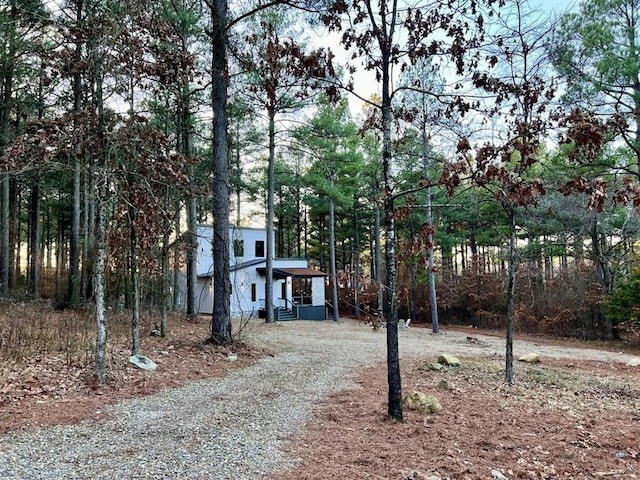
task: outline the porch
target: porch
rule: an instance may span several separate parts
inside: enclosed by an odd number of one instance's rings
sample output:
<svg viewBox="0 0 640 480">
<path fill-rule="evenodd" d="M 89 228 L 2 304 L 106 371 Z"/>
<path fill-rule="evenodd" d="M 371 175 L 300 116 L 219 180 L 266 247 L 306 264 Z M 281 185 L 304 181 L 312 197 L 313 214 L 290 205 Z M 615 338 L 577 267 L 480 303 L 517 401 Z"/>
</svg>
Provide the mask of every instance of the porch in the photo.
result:
<svg viewBox="0 0 640 480">
<path fill-rule="evenodd" d="M 325 320 L 327 316 L 325 301 L 325 279 L 328 274 L 309 268 L 277 268 L 273 268 L 274 290 L 274 317 L 277 321 L 294 320 Z M 261 299 L 261 304 L 258 313 L 260 318 L 266 318 L 265 299 Z M 259 275 L 266 277 L 266 268 L 260 267 L 256 269 Z M 280 283 L 279 296 L 276 294 L 276 283 Z"/>
</svg>

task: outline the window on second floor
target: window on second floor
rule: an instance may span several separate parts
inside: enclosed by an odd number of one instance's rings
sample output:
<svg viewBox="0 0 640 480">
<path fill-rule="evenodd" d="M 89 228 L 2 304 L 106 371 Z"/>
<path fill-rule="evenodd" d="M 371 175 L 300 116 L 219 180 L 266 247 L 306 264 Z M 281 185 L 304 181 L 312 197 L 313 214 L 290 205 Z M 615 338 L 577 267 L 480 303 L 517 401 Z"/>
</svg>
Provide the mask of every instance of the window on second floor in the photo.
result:
<svg viewBox="0 0 640 480">
<path fill-rule="evenodd" d="M 257 240 L 255 243 L 255 257 L 258 258 L 265 257 L 265 242 L 262 240 Z"/>
<path fill-rule="evenodd" d="M 233 243 L 234 255 L 236 257 L 243 257 L 244 255 L 244 241 L 240 239 L 235 239 Z"/>
</svg>

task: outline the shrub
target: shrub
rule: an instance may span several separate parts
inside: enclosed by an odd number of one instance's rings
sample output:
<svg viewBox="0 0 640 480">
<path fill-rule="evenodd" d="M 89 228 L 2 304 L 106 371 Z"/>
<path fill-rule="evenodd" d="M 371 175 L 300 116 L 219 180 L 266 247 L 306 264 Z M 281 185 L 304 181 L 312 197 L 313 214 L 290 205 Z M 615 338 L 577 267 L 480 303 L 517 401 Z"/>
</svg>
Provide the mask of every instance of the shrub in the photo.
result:
<svg viewBox="0 0 640 480">
<path fill-rule="evenodd" d="M 627 328 L 640 327 L 640 270 L 636 270 L 618 283 L 612 294 L 605 303 L 605 312 L 611 320 L 614 326 L 624 324 Z"/>
</svg>

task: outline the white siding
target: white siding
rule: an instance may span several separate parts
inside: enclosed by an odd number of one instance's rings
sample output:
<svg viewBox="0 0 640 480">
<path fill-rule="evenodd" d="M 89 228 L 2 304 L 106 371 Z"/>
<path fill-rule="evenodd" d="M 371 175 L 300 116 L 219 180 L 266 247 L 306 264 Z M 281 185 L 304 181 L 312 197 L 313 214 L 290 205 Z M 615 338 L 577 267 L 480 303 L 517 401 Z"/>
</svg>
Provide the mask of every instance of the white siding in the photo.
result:
<svg viewBox="0 0 640 480">
<path fill-rule="evenodd" d="M 241 316 L 246 317 L 252 312 L 257 316 L 257 311 L 261 306 L 260 299 L 264 299 L 264 279 L 257 274 L 256 265 L 231 272 L 231 276 L 232 292 L 230 306 L 232 316 Z M 251 283 L 256 284 L 256 301 L 251 301 Z"/>
<path fill-rule="evenodd" d="M 213 304 L 212 277 L 202 277 L 197 279 L 196 293 L 196 297 L 198 305 L 198 313 L 205 314 L 212 314 Z"/>
<path fill-rule="evenodd" d="M 199 225 L 197 229 L 197 275 L 202 275 L 213 271 L 213 254 L 212 249 L 213 227 L 206 225 Z"/>
<path fill-rule="evenodd" d="M 260 241 L 264 243 L 265 254 L 266 252 L 266 230 L 230 227 L 229 231 L 230 265 L 235 265 L 245 262 L 264 257 L 256 257 L 256 242 Z M 213 227 L 209 225 L 199 225 L 197 231 L 197 240 L 198 244 L 197 257 L 197 274 L 202 275 L 213 272 L 213 254 L 212 249 Z M 234 242 L 237 240 L 242 241 L 244 253 L 241 257 L 234 256 Z"/>
<path fill-rule="evenodd" d="M 265 278 L 257 274 L 257 268 L 266 266 L 266 257 L 264 262 L 232 270 L 230 279 L 232 290 L 230 301 L 231 315 L 247 317 L 252 313 L 256 316 L 259 309 L 264 308 L 265 292 Z M 213 271 L 213 254 L 212 249 L 213 227 L 209 225 L 199 225 L 197 231 L 197 274 L 199 275 L 196 294 L 200 313 L 211 314 L 213 305 L 213 292 L 211 275 Z M 231 267 L 263 257 L 256 257 L 256 242 L 263 242 L 266 254 L 266 230 L 262 229 L 238 228 L 232 227 L 229 231 L 230 263 Z M 292 286 L 291 277 L 284 280 L 273 280 L 273 298 L 276 306 L 290 306 L 282 299 L 282 284 L 286 281 L 286 297 L 291 300 L 292 294 Z M 314 306 L 324 306 L 324 277 L 314 277 L 312 281 L 312 301 Z M 274 259 L 273 268 L 307 268 L 307 260 L 302 259 Z M 234 253 L 234 240 L 241 240 L 243 244 L 243 255 L 236 257 Z M 251 300 L 251 284 L 256 284 L 256 301 Z"/>
<path fill-rule="evenodd" d="M 263 242 L 265 255 L 266 255 L 266 231 L 264 230 L 232 227 L 230 229 L 230 265 L 233 265 L 253 260 L 257 258 L 266 258 L 264 257 L 256 257 L 256 242 L 260 241 Z M 242 241 L 244 251 L 242 256 L 236 257 L 234 250 L 234 242 L 238 240 Z"/>
<path fill-rule="evenodd" d="M 325 306 L 325 277 L 312 277 L 312 306 Z"/>
</svg>

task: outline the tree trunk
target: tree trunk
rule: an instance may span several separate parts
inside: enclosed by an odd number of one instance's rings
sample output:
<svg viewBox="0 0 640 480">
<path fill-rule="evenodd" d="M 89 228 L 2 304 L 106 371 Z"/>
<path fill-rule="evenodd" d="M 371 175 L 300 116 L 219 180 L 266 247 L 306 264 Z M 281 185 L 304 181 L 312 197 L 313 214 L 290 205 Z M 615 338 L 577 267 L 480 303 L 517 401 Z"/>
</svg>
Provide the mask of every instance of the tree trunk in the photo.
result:
<svg viewBox="0 0 640 480">
<path fill-rule="evenodd" d="M 414 323 L 416 321 L 417 313 L 417 296 L 418 298 L 417 289 L 417 259 L 413 258 L 412 257 L 410 265 L 410 286 L 409 307 L 408 316 L 410 323 Z"/>
<path fill-rule="evenodd" d="M 296 210 L 298 213 L 296 217 L 296 250 L 298 258 L 303 258 L 302 251 L 302 243 L 303 237 L 302 226 L 302 222 L 303 208 L 301 202 L 300 187 L 296 185 Z M 306 216 L 306 209 L 303 214 Z M 304 257 L 306 259 L 306 251 Z"/>
<path fill-rule="evenodd" d="M 78 306 L 80 295 L 80 273 L 79 269 L 80 261 L 80 215 L 81 193 L 80 182 L 81 184 L 81 161 L 78 155 L 74 151 L 73 158 L 73 186 L 72 203 L 71 226 L 70 248 L 69 255 L 69 283 L 67 299 L 70 306 Z M 73 100 L 73 112 L 76 116 L 80 113 L 82 102 L 82 69 L 77 68 L 72 80 Z M 83 15 L 83 0 L 76 0 L 76 14 L 75 25 L 79 32 L 82 31 Z M 78 65 L 82 59 L 82 46 L 83 40 L 79 33 L 75 40 L 74 61 Z M 80 146 L 76 145 L 76 149 L 80 150 Z M 80 142 L 79 137 L 75 141 Z"/>
<path fill-rule="evenodd" d="M 30 237 L 29 241 L 30 245 L 29 266 L 29 289 L 31 294 L 35 299 L 39 298 L 40 293 L 39 289 L 40 279 L 40 225 L 39 221 L 40 211 L 40 181 L 36 178 L 33 182 L 31 193 L 30 210 Z"/>
<path fill-rule="evenodd" d="M 514 310 L 515 300 L 515 289 L 517 269 L 518 264 L 516 238 L 516 223 L 515 219 L 516 213 L 512 207 L 508 207 L 509 233 L 509 249 L 508 254 L 509 260 L 508 275 L 507 298 L 507 315 L 506 338 L 505 375 L 505 382 L 509 385 L 514 384 L 513 357 Z"/>
<path fill-rule="evenodd" d="M 391 132 L 392 118 L 391 97 L 390 93 L 391 83 L 390 72 L 391 68 L 389 39 L 385 36 L 385 40 L 381 46 L 382 52 L 382 127 L 383 131 L 382 152 L 383 192 L 384 210 L 386 279 L 387 297 L 385 304 L 385 316 L 387 328 L 388 405 L 388 415 L 398 421 L 403 421 L 401 379 L 399 361 L 398 334 L 398 319 L 396 285 L 395 223 L 395 215 L 393 189 L 394 185 L 392 167 Z"/>
<path fill-rule="evenodd" d="M 9 200 L 10 210 L 9 214 L 10 216 L 9 222 L 10 226 L 10 265 L 9 288 L 13 290 L 17 287 L 17 282 L 20 277 L 21 257 L 21 251 L 20 247 L 21 243 L 21 201 L 18 181 L 15 177 L 11 177 L 9 182 L 10 196 Z"/>
<path fill-rule="evenodd" d="M 186 268 L 187 272 L 187 314 L 190 319 L 194 319 L 198 316 L 199 307 L 196 294 L 197 282 L 197 249 L 198 245 L 197 236 L 197 200 L 195 194 L 190 194 L 187 200 L 187 233 L 188 237 L 187 256 L 187 264 Z M 186 158 L 189 159 L 193 156 L 192 147 L 192 135 L 191 130 L 192 116 L 189 92 L 184 88 L 178 101 L 179 105 L 179 128 L 178 134 L 181 151 Z M 189 170 L 189 175 L 192 180 L 195 176 L 195 170 L 192 166 Z M 188 47 L 183 40 L 182 47 L 182 52 L 188 53 Z"/>
<path fill-rule="evenodd" d="M 173 287 L 173 297 L 172 302 L 174 311 L 178 311 L 181 309 L 180 286 L 180 249 L 175 247 L 173 258 L 173 279 L 172 283 Z M 175 233 L 176 237 L 180 237 L 180 214 L 178 211 L 175 221 Z"/>
<path fill-rule="evenodd" d="M 170 222 L 166 221 L 164 225 L 164 231 L 162 240 L 161 255 L 161 280 L 162 284 L 161 299 L 160 337 L 165 338 L 167 333 L 167 324 L 168 310 L 171 303 L 171 293 L 170 288 L 171 284 L 169 268 L 170 244 Z"/>
<path fill-rule="evenodd" d="M 107 200 L 109 193 L 107 159 L 104 118 L 102 59 L 96 50 L 94 45 L 89 44 L 94 72 L 94 102 L 97 112 L 97 136 L 100 150 L 94 166 L 98 170 L 94 173 L 99 183 L 95 186 L 96 202 L 96 234 L 95 239 L 96 243 L 94 277 L 94 292 L 96 323 L 96 353 L 95 357 L 96 363 L 97 383 L 103 385 L 106 381 L 107 324 L 105 298 L 105 278 L 107 223 Z"/>
<path fill-rule="evenodd" d="M 9 180 L 8 176 L 3 176 L 0 185 L 1 208 L 0 217 L 0 234 L 1 238 L 0 259 L 0 293 L 6 298 L 9 294 L 9 280 L 10 258 L 9 216 Z"/>
<path fill-rule="evenodd" d="M 377 294 L 377 305 L 378 313 L 381 314 L 384 309 L 384 294 L 383 285 L 381 241 L 380 243 L 381 235 L 381 212 L 378 204 L 376 202 L 375 207 L 374 243 L 375 251 L 375 279 L 377 282 L 378 289 Z"/>
<path fill-rule="evenodd" d="M 426 220 L 428 228 L 427 241 L 428 272 L 429 288 L 429 295 L 431 311 L 432 333 L 436 334 L 439 333 L 439 326 L 438 309 L 436 287 L 436 282 L 434 260 L 434 243 L 433 234 L 434 228 L 433 223 L 432 200 L 430 183 L 425 190 L 426 210 Z M 430 181 L 430 158 L 428 148 L 428 139 L 425 127 L 423 128 L 422 143 L 422 150 L 424 169 L 424 175 L 428 182 Z"/>
<path fill-rule="evenodd" d="M 96 256 L 95 260 L 94 277 L 93 281 L 94 285 L 94 293 L 96 314 L 96 351 L 95 355 L 97 383 L 103 386 L 106 382 L 106 356 L 107 334 L 107 320 L 105 312 L 105 299 L 104 276 L 106 252 L 106 220 L 104 199 L 106 198 L 106 187 L 101 185 L 99 198 L 97 204 Z"/>
<path fill-rule="evenodd" d="M 94 175 L 85 175 L 84 180 L 84 209 L 83 230 L 84 246 L 82 252 L 81 296 L 84 301 L 89 301 L 90 281 L 92 274 L 94 248 L 95 246 L 95 200 L 96 188 Z"/>
<path fill-rule="evenodd" d="M 227 99 L 228 77 L 227 52 L 227 13 L 228 7 L 227 0 L 212 0 L 210 4 L 211 10 L 211 24 L 212 70 L 213 154 L 213 175 L 214 219 L 213 256 L 214 257 L 213 290 L 214 302 L 212 320 L 212 341 L 219 343 L 229 343 L 231 339 L 230 302 L 229 241 L 229 184 L 227 132 Z"/>
<path fill-rule="evenodd" d="M 338 291 L 336 264 L 335 225 L 335 206 L 333 198 L 329 197 L 329 233 L 330 263 L 330 274 L 332 289 L 331 287 L 333 310 L 333 320 L 338 322 L 339 318 Z M 331 187 L 333 187 L 333 173 L 330 177 Z"/>
<path fill-rule="evenodd" d="M 80 233 L 80 184 L 81 168 L 79 159 L 74 158 L 73 169 L 73 187 L 72 204 L 71 227 L 70 245 L 69 254 L 69 279 L 68 302 L 71 307 L 76 307 L 79 303 L 80 281 L 79 268 L 80 250 L 79 245 Z"/>
<path fill-rule="evenodd" d="M 186 254 L 187 258 L 187 263 L 186 267 L 187 275 L 187 296 L 186 300 L 187 314 L 190 319 L 196 319 L 198 307 L 197 302 L 196 290 L 197 280 L 197 231 L 196 200 L 195 196 L 190 195 L 187 200 L 187 234 L 188 242 Z"/>
<path fill-rule="evenodd" d="M 266 315 L 266 323 L 274 323 L 273 288 L 273 260 L 274 226 L 274 206 L 275 184 L 275 108 L 268 108 L 268 121 L 269 151 L 267 181 L 267 219 L 266 224 L 267 228 L 266 253 L 265 305 Z"/>
<path fill-rule="evenodd" d="M 360 300 L 360 290 L 361 286 L 360 281 L 360 249 L 359 226 L 358 212 L 359 206 L 357 198 L 354 198 L 354 212 L 353 216 L 354 222 L 354 246 L 353 250 L 354 262 L 354 279 L 353 283 L 354 291 L 354 312 L 357 319 L 360 319 L 361 315 Z"/>
<path fill-rule="evenodd" d="M 0 155 L 4 154 L 5 149 L 10 143 L 10 116 L 13 103 L 13 92 L 16 46 L 16 26 L 18 11 L 16 1 L 11 1 L 11 16 L 7 24 L 7 38 L 3 47 L 7 49 L 5 56 L 5 63 L 2 67 L 3 72 L 1 88 L 2 97 L 0 101 Z M 3 175 L 0 180 L 0 201 L 1 205 L 0 224 L 0 294 L 5 297 L 9 296 L 10 288 L 11 253 L 10 232 L 10 181 L 8 175 Z"/>
<path fill-rule="evenodd" d="M 129 265 L 130 289 L 132 297 L 131 309 L 132 313 L 131 322 L 132 344 L 132 355 L 138 355 L 140 350 L 139 325 L 140 314 L 139 309 L 139 296 L 140 296 L 138 283 L 137 260 L 137 239 L 135 221 L 136 214 L 135 209 L 130 203 L 129 210 L 130 238 L 130 257 Z"/>
<path fill-rule="evenodd" d="M 610 263 L 605 251 L 606 245 L 606 240 L 599 228 L 597 215 L 593 215 L 591 223 L 591 239 L 596 282 L 602 287 L 606 294 L 610 294 L 613 289 L 613 274 Z M 594 317 L 596 320 L 597 332 L 588 332 L 588 335 L 592 336 L 597 333 L 600 338 L 607 340 L 613 338 L 613 328 L 611 322 L 604 313 L 600 305 L 594 306 Z"/>
</svg>

